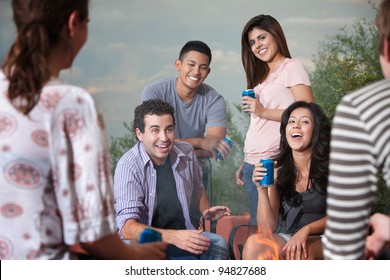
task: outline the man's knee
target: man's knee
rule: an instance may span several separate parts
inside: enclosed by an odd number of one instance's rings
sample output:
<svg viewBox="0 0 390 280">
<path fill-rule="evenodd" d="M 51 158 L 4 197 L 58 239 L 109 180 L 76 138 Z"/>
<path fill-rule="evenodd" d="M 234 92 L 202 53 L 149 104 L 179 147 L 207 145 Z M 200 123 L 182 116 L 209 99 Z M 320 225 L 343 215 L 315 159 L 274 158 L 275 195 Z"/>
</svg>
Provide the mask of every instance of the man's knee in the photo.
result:
<svg viewBox="0 0 390 280">
<path fill-rule="evenodd" d="M 208 232 L 203 232 L 202 234 L 210 239 L 210 243 L 221 247 L 224 248 L 228 249 L 228 246 L 226 241 L 223 236 L 216 234 Z"/>
</svg>

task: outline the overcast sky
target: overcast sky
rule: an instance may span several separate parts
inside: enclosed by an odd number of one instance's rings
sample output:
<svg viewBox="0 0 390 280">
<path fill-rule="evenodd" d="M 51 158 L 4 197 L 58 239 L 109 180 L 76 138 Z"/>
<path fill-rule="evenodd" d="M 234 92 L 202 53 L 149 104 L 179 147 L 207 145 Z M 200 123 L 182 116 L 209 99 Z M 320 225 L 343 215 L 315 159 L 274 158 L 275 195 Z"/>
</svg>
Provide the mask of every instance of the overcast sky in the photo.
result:
<svg viewBox="0 0 390 280">
<path fill-rule="evenodd" d="M 104 115 L 109 136 L 123 136 L 124 130 L 122 123 L 132 121 L 134 107 L 140 103 L 140 91 L 148 83 L 159 79 L 178 75 L 173 64 L 182 46 L 189 40 L 201 40 L 207 43 L 212 50 L 213 58 L 211 65 L 211 72 L 206 82 L 222 94 L 230 105 L 240 103 L 241 91 L 247 86 L 240 58 L 240 40 L 242 28 L 249 19 L 259 14 L 269 14 L 276 18 L 283 27 L 292 56 L 301 60 L 309 71 L 313 68 L 312 57 L 317 53 L 320 42 L 339 31 L 341 27 L 350 26 L 357 18 L 375 19 L 375 11 L 370 3 L 378 5 L 378 0 L 346 0 L 264 0 L 210 0 L 206 1 L 168 0 L 90 0 L 91 4 L 88 41 L 77 57 L 71 70 L 62 72 L 61 78 L 89 89 Z M 1 59 L 7 53 L 15 34 L 9 0 L 0 0 L 0 55 Z"/>
</svg>

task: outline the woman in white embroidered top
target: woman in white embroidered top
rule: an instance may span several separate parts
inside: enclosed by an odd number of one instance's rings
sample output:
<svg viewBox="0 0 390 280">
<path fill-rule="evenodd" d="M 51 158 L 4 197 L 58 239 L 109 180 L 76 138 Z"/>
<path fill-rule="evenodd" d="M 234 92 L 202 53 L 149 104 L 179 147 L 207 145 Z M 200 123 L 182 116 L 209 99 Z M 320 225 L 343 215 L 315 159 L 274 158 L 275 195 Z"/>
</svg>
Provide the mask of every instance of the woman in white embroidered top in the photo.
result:
<svg viewBox="0 0 390 280">
<path fill-rule="evenodd" d="M 90 257 L 102 259 L 160 259 L 165 257 L 165 244 L 141 245 L 137 244 L 127 245 L 120 240 L 115 223 L 109 153 L 102 120 L 89 93 L 82 88 L 64 83 L 58 79 L 60 71 L 70 67 L 77 54 L 87 40 L 88 28 L 88 0 L 13 0 L 12 5 L 17 32 L 17 37 L 11 48 L 0 72 L 0 225 L 1 259 L 75 259 L 78 255 L 69 249 L 78 242 Z"/>
</svg>

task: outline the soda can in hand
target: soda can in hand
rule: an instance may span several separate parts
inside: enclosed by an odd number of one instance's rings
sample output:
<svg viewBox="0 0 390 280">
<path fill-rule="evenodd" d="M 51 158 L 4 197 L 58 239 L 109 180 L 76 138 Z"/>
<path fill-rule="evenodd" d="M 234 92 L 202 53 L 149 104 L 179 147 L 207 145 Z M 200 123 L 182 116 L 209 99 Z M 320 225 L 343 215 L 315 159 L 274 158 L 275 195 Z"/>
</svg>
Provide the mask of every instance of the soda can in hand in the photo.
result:
<svg viewBox="0 0 390 280">
<path fill-rule="evenodd" d="M 260 163 L 263 163 L 263 167 L 267 169 L 267 174 L 263 179 L 259 181 L 261 187 L 272 187 L 274 184 L 274 163 L 272 159 L 262 159 L 261 158 Z"/>
<path fill-rule="evenodd" d="M 232 149 L 234 145 L 232 140 L 227 137 L 226 137 L 222 140 L 225 142 L 229 145 L 231 149 Z M 223 161 L 224 159 L 221 153 L 217 150 L 216 152 L 217 156 L 217 161 Z"/>
<path fill-rule="evenodd" d="M 256 98 L 255 94 L 253 90 L 254 89 L 247 89 L 242 92 L 242 97 L 246 97 L 247 96 L 252 98 Z M 245 104 L 243 104 L 242 107 L 243 109 L 248 108 L 249 105 Z"/>
<path fill-rule="evenodd" d="M 242 97 L 248 96 L 252 98 L 256 98 L 255 94 L 253 90 L 254 89 L 247 89 L 242 92 Z"/>
<path fill-rule="evenodd" d="M 138 238 L 138 242 L 141 243 L 157 242 L 162 240 L 161 233 L 153 229 L 149 228 L 145 228 L 142 232 Z"/>
</svg>

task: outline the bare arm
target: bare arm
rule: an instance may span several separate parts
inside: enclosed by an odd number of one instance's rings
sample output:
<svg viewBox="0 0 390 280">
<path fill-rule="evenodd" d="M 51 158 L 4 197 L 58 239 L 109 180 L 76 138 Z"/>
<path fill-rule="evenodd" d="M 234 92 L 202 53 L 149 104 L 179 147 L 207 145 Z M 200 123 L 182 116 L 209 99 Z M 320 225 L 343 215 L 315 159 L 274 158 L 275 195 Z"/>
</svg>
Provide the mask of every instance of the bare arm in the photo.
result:
<svg viewBox="0 0 390 280">
<path fill-rule="evenodd" d="M 280 201 L 279 194 L 276 188 L 276 181 L 277 179 L 275 175 L 274 186 L 270 187 L 260 187 L 259 182 L 264 176 L 266 172 L 266 170 L 261 163 L 255 165 L 254 171 L 254 175 L 252 179 L 254 183 L 257 187 L 258 193 L 258 210 L 257 217 L 260 230 L 264 233 L 271 233 L 276 227 L 278 223 L 279 203 Z M 276 174 L 276 171 L 273 173 Z"/>
<path fill-rule="evenodd" d="M 177 139 L 175 140 L 187 142 L 192 145 L 195 151 L 197 157 L 200 158 L 215 156 L 215 150 L 218 149 L 219 145 L 221 141 L 225 136 L 226 132 L 226 128 L 222 127 L 211 127 L 207 129 L 205 138 L 185 138 Z"/>
<path fill-rule="evenodd" d="M 260 103 L 258 99 L 254 99 L 249 97 L 242 97 L 242 104 L 246 104 L 250 106 L 243 109 L 245 112 L 249 112 L 255 114 L 259 117 L 275 121 L 281 121 L 281 117 L 284 109 L 270 109 L 266 108 Z M 314 99 L 311 87 L 301 84 L 291 87 L 290 89 L 295 101 L 300 101 L 313 102 Z"/>
</svg>

